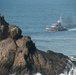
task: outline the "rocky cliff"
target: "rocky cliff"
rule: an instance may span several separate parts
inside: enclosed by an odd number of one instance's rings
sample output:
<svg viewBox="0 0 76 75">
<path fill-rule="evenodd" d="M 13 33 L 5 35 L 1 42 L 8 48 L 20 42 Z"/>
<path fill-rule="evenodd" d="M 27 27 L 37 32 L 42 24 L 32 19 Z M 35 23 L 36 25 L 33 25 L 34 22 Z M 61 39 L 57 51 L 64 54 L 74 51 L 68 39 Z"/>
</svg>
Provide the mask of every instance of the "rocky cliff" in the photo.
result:
<svg viewBox="0 0 76 75">
<path fill-rule="evenodd" d="M 35 43 L 33 43 L 33 42 L 29 36 L 22 36 L 21 32 L 22 34 L 22 32 L 20 28 L 14 25 L 10 25 L 10 24 L 6 22 L 3 16 L 0 16 L 0 75 L 12 75 L 10 74 L 18 75 L 22 75 L 26 74 L 26 75 L 30 74 L 28 75 L 33 75 L 38 72 L 39 72 L 43 75 L 57 75 L 61 72 L 62 72 L 65 67 L 68 64 L 66 64 L 68 61 L 68 57 L 60 53 L 56 53 L 52 51 L 49 50 L 46 52 L 41 51 L 36 48 Z"/>
</svg>

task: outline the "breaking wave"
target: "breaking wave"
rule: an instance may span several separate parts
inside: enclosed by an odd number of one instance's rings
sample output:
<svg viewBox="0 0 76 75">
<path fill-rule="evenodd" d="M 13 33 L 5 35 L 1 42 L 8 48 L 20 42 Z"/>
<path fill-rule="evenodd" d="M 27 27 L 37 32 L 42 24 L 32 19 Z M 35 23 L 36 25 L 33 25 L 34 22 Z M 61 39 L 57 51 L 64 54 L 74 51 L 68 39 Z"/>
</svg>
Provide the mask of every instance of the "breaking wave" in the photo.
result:
<svg viewBox="0 0 76 75">
<path fill-rule="evenodd" d="M 42 74 L 38 72 L 39 73 L 34 74 L 37 75 L 42 75 Z"/>
<path fill-rule="evenodd" d="M 72 67 L 68 73 L 67 72 L 65 69 L 64 73 L 58 74 L 61 75 L 76 75 L 76 68 Z"/>
<path fill-rule="evenodd" d="M 64 69 L 63 73 L 60 73 L 59 75 L 76 75 L 76 67 L 75 64 L 72 63 L 69 59 L 69 64 L 65 67 L 65 69 Z M 73 56 L 68 57 L 73 61 L 76 61 L 76 58 L 73 57 Z M 68 68 L 67 67 L 69 67 L 71 69 L 68 71 Z M 75 59 L 75 60 L 74 59 Z M 70 65 L 69 65 L 70 64 Z"/>
</svg>

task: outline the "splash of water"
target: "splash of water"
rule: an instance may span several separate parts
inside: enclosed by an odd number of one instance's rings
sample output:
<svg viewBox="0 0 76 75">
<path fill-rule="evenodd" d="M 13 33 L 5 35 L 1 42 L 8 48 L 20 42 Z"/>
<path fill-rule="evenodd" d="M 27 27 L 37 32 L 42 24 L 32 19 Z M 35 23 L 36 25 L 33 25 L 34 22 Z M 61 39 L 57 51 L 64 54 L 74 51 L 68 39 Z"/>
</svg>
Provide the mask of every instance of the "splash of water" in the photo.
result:
<svg viewBox="0 0 76 75">
<path fill-rule="evenodd" d="M 65 72 L 58 75 L 76 75 L 76 68 L 72 67 L 69 72 L 65 71 L 63 71 Z"/>
<path fill-rule="evenodd" d="M 42 74 L 38 72 L 39 73 L 34 74 L 37 75 L 42 75 Z"/>
<path fill-rule="evenodd" d="M 60 75 L 76 75 L 76 67 L 69 59 L 66 67 L 67 68 L 65 68 L 63 73 L 59 74 Z M 70 68 L 69 73 L 67 67 L 69 67 Z"/>
</svg>

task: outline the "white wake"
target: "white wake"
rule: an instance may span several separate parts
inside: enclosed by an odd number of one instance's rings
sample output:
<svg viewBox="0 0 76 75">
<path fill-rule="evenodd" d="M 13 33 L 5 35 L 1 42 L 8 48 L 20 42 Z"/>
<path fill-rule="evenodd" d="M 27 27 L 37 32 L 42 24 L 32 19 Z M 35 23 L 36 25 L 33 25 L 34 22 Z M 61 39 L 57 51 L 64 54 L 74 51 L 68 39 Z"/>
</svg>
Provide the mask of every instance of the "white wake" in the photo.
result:
<svg viewBox="0 0 76 75">
<path fill-rule="evenodd" d="M 68 31 L 76 31 L 76 28 L 71 28 L 73 29 L 69 29 Z"/>
</svg>

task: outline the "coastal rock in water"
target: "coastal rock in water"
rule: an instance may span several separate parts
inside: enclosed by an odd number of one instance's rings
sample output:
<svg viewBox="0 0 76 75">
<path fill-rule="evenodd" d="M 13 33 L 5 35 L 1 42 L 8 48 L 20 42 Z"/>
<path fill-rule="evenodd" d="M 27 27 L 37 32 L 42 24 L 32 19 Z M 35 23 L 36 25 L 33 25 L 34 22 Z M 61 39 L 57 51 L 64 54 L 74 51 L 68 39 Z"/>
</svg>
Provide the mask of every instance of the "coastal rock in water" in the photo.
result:
<svg viewBox="0 0 76 75">
<path fill-rule="evenodd" d="M 69 58 L 66 56 L 60 53 L 56 53 L 52 51 L 49 50 L 46 52 L 41 51 L 36 48 L 35 43 L 33 43 L 33 42 L 29 36 L 22 36 L 21 33 L 22 33 L 21 29 L 14 25 L 9 25 L 4 19 L 4 17 L 0 16 L 1 19 L 0 20 L 1 25 L 0 26 L 1 26 L 0 35 L 0 75 L 7 75 L 11 74 L 18 75 L 24 75 L 24 74 L 28 75 L 28 74 L 32 75 L 37 73 L 38 72 L 42 74 L 43 75 L 57 75 L 62 72 L 65 67 L 67 64 Z"/>
</svg>

